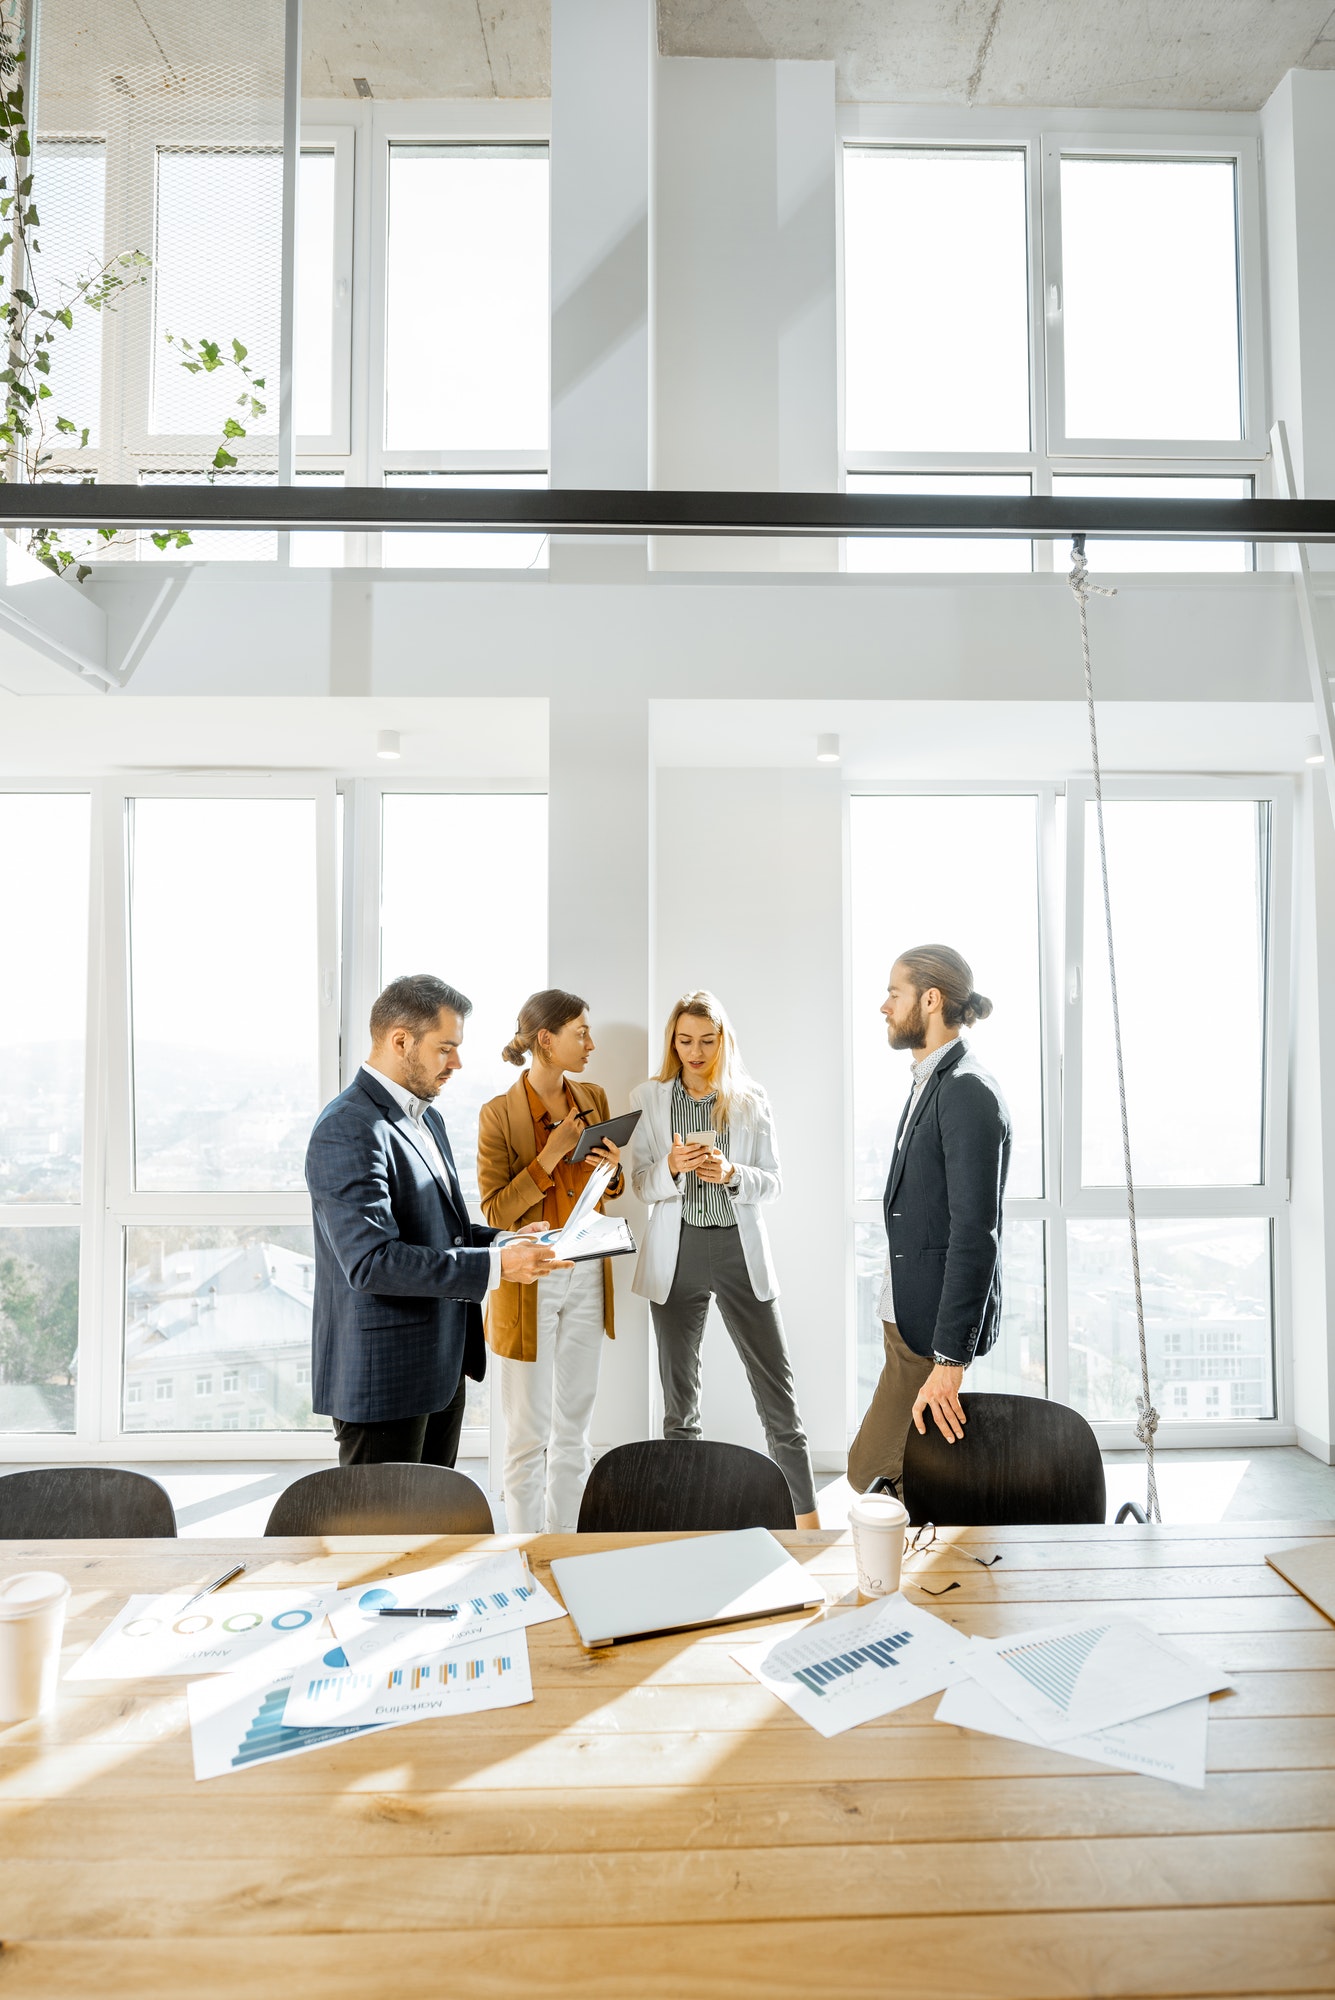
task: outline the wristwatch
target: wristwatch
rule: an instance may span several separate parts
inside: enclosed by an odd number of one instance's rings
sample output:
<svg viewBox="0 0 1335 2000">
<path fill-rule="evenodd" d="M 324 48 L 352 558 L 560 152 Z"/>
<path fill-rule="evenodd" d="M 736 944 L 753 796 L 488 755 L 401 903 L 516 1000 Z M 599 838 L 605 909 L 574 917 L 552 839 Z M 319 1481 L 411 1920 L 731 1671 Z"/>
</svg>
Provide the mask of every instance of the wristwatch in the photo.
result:
<svg viewBox="0 0 1335 2000">
<path fill-rule="evenodd" d="M 934 1352 L 932 1357 L 935 1364 L 939 1366 L 966 1369 L 968 1364 L 957 1359 Z"/>
</svg>

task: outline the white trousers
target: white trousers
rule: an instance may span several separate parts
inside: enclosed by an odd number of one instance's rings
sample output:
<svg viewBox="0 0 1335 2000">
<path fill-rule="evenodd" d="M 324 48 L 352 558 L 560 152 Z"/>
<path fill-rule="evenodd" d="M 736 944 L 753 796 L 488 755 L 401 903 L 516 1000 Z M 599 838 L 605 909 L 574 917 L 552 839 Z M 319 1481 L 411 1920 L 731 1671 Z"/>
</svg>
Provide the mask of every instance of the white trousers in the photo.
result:
<svg viewBox="0 0 1335 2000">
<path fill-rule="evenodd" d="M 592 1461 L 588 1441 L 603 1344 L 604 1290 L 602 1260 L 592 1259 L 537 1281 L 537 1358 L 532 1362 L 497 1356 L 505 1434 L 503 1491 L 510 1533 L 573 1532 Z"/>
</svg>

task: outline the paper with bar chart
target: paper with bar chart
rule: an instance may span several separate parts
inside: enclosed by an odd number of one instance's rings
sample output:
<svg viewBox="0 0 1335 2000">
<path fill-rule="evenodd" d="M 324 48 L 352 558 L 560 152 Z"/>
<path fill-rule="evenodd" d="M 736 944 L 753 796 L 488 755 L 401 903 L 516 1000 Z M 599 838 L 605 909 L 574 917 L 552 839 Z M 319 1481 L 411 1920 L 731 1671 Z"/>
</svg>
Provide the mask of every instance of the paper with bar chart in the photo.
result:
<svg viewBox="0 0 1335 2000">
<path fill-rule="evenodd" d="M 979 1643 L 967 1654 L 967 1672 L 1048 1744 L 1054 1744 L 1113 1727 L 1228 1687 L 1228 1678 L 1136 1620 L 1110 1619 L 1096 1623 L 1072 1622 Z"/>
<path fill-rule="evenodd" d="M 526 1703 L 533 1699 L 526 1634 L 522 1629 L 478 1642 L 419 1655 L 414 1661 L 396 1666 L 377 1660 L 364 1667 L 340 1671 L 317 1665 L 293 1676 L 283 1715 L 284 1724 L 300 1729 L 339 1726 L 389 1725 L 434 1716 L 453 1716 Z"/>
<path fill-rule="evenodd" d="M 1086 1735 L 1048 1744 L 977 1681 L 966 1679 L 947 1689 L 935 1713 L 936 1720 L 1075 1756 L 1115 1769 L 1131 1770 L 1197 1789 L 1204 1788 L 1209 1697 L 1203 1695 L 1182 1704 Z"/>
<path fill-rule="evenodd" d="M 67 1673 L 67 1680 L 137 1678 L 230 1671 L 243 1666 L 271 1679 L 297 1664 L 327 1637 L 324 1620 L 345 1597 L 337 1588 L 309 1589 L 291 1585 L 228 1588 L 193 1600 L 189 1591 L 159 1596 L 134 1595 Z"/>
<path fill-rule="evenodd" d="M 308 1728 L 289 1727 L 283 1717 L 292 1679 L 289 1674 L 270 1681 L 244 1671 L 192 1683 L 186 1690 L 196 1780 L 200 1782 L 395 1726 L 391 1721 L 359 1727 L 341 1722 Z"/>
<path fill-rule="evenodd" d="M 817 1621 L 773 1646 L 734 1647 L 732 1656 L 822 1735 L 829 1737 L 941 1691 L 960 1674 L 955 1658 L 969 1642 L 955 1629 L 897 1593 L 853 1611 Z"/>
<path fill-rule="evenodd" d="M 349 1593 L 330 1621 L 342 1658 L 326 1657 L 326 1665 L 352 1668 L 397 1666 L 422 1658 L 445 1645 L 451 1648 L 566 1616 L 563 1606 L 530 1572 L 517 1549 L 476 1560 L 461 1559 L 397 1575 Z M 454 1619 L 380 1618 L 380 1608 L 425 1607 L 456 1609 Z"/>
</svg>

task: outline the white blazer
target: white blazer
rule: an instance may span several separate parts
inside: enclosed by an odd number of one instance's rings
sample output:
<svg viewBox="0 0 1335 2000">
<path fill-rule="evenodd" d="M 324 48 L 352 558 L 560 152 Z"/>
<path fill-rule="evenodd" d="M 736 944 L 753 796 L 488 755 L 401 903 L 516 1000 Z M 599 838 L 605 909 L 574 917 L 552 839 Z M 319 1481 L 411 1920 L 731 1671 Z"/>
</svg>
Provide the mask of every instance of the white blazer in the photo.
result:
<svg viewBox="0 0 1335 2000">
<path fill-rule="evenodd" d="M 671 1114 L 673 1083 L 650 1080 L 636 1087 L 629 1102 L 643 1113 L 630 1141 L 631 1181 L 635 1193 L 650 1209 L 633 1282 L 633 1291 L 655 1303 L 666 1303 L 675 1276 L 682 1218 L 681 1188 L 669 1170 L 668 1158 L 673 1142 Z M 729 1125 L 728 1155 L 736 1171 L 732 1183 L 739 1236 L 750 1281 L 758 1301 L 771 1301 L 779 1294 L 760 1205 L 777 1199 L 782 1188 L 769 1105 L 762 1095 L 736 1111 Z"/>
</svg>

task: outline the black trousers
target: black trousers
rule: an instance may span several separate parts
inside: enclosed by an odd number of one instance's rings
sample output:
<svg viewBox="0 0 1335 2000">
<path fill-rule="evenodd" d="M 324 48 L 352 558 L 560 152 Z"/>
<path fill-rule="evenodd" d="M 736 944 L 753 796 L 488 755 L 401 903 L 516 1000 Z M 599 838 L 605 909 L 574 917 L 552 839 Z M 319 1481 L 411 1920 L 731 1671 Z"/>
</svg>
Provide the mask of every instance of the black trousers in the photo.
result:
<svg viewBox="0 0 1335 2000">
<path fill-rule="evenodd" d="M 339 1465 L 394 1463 L 422 1463 L 455 1467 L 463 1424 L 468 1378 L 461 1373 L 458 1387 L 449 1404 L 442 1410 L 410 1418 L 382 1422 L 360 1423 L 333 1418 L 333 1429 L 339 1446 Z"/>
</svg>

